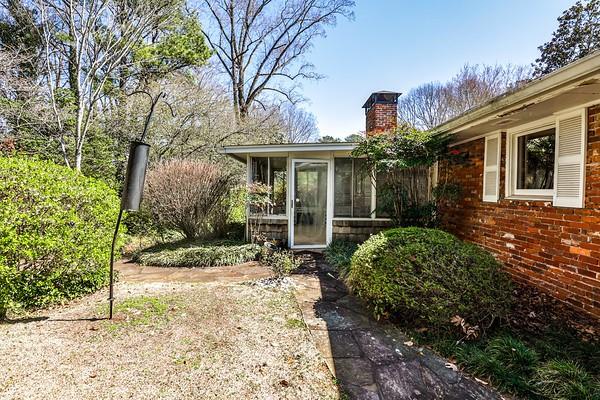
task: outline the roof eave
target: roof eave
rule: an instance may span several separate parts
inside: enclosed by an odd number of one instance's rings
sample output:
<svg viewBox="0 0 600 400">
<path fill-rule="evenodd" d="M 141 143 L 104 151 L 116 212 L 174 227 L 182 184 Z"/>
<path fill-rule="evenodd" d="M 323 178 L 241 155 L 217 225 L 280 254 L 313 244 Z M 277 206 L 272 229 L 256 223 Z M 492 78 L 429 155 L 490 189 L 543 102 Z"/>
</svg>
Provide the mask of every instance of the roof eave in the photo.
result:
<svg viewBox="0 0 600 400">
<path fill-rule="evenodd" d="M 251 145 L 224 146 L 220 152 L 227 155 L 254 153 L 265 153 L 288 152 L 302 152 L 335 151 L 352 151 L 357 145 L 357 143 L 343 142 L 341 143 L 314 143 L 290 144 Z"/>
<path fill-rule="evenodd" d="M 522 104 L 547 95 L 568 86 L 572 83 L 584 79 L 588 76 L 599 73 L 600 67 L 600 52 L 596 52 L 581 59 L 555 71 L 541 78 L 539 78 L 516 90 L 498 96 L 477 107 L 449 120 L 433 129 L 435 131 L 441 133 L 448 133 L 454 131 L 458 131 L 488 120 L 497 116 L 499 111 L 505 111 L 516 106 L 522 106 Z"/>
</svg>

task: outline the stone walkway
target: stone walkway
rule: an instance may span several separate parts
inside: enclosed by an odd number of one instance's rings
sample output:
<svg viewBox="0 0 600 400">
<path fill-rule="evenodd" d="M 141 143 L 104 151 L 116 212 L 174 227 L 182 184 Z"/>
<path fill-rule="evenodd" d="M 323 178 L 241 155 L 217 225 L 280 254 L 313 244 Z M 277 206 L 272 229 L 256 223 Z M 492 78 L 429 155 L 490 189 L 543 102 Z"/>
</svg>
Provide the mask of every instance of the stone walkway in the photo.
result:
<svg viewBox="0 0 600 400">
<path fill-rule="evenodd" d="M 371 318 L 365 309 L 356 298 L 348 294 L 343 284 L 326 272 L 326 264 L 320 261 L 320 257 L 304 253 L 306 261 L 301 274 L 292 275 L 297 286 L 296 295 L 304 319 L 318 348 L 343 391 L 352 399 L 501 399 L 499 395 L 453 369 L 451 364 L 427 349 L 414 346 L 407 337 L 392 325 L 379 323 Z"/>
<path fill-rule="evenodd" d="M 272 275 L 270 270 L 257 262 L 250 262 L 235 266 L 228 266 L 205 268 L 173 268 L 141 266 L 135 263 L 119 261 L 115 263 L 115 268 L 118 272 L 120 279 L 129 282 L 184 282 L 189 283 L 212 282 L 222 282 L 227 283 L 240 282 L 268 277 Z"/>
</svg>

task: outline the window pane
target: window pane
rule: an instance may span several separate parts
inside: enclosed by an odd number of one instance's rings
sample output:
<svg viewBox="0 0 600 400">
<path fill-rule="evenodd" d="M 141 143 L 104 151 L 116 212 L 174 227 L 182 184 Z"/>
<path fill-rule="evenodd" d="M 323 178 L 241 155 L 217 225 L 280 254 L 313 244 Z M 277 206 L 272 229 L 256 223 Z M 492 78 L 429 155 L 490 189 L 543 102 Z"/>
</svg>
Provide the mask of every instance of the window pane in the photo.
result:
<svg viewBox="0 0 600 400">
<path fill-rule="evenodd" d="M 553 182 L 555 151 L 555 129 L 550 129 L 544 131 L 518 137 L 517 150 L 518 154 L 517 159 L 517 189 L 553 189 Z"/>
<path fill-rule="evenodd" d="M 252 157 L 251 162 L 252 160 L 252 183 L 259 183 L 268 184 L 268 180 L 267 176 L 268 170 L 268 157 Z"/>
<path fill-rule="evenodd" d="M 376 217 L 381 217 L 386 218 L 391 216 L 393 211 L 393 193 L 388 181 L 388 172 L 377 172 L 376 177 Z"/>
<path fill-rule="evenodd" d="M 353 210 L 353 217 L 371 217 L 371 197 L 372 189 L 371 178 L 365 159 L 354 159 L 354 165 Z"/>
<path fill-rule="evenodd" d="M 352 200 L 351 196 L 352 184 L 352 158 L 335 158 L 334 167 L 334 217 L 352 217 Z"/>
<path fill-rule="evenodd" d="M 286 215 L 287 183 L 287 159 L 284 157 L 274 157 L 270 159 L 270 180 L 272 188 L 272 201 L 273 203 L 272 214 L 277 215 Z"/>
<path fill-rule="evenodd" d="M 259 183 L 268 184 L 268 157 L 251 157 L 251 177 L 252 183 Z M 250 213 L 257 214 L 257 213 L 268 212 L 268 210 L 260 210 L 259 207 L 251 206 L 250 209 Z"/>
</svg>

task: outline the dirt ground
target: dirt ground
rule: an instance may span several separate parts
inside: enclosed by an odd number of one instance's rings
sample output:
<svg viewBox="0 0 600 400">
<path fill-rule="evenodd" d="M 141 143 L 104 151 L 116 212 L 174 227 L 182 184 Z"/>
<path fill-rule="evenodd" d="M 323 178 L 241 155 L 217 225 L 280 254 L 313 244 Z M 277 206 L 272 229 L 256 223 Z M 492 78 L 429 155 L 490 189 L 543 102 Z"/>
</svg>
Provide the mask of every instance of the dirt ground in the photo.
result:
<svg viewBox="0 0 600 400">
<path fill-rule="evenodd" d="M 114 321 L 106 321 L 106 293 L 97 293 L 62 307 L 44 311 L 0 326 L 0 398 L 5 399 L 222 399 L 334 399 L 339 397 L 337 388 L 322 358 L 311 341 L 291 292 L 280 289 L 269 289 L 238 283 L 118 283 L 116 311 Z"/>
</svg>

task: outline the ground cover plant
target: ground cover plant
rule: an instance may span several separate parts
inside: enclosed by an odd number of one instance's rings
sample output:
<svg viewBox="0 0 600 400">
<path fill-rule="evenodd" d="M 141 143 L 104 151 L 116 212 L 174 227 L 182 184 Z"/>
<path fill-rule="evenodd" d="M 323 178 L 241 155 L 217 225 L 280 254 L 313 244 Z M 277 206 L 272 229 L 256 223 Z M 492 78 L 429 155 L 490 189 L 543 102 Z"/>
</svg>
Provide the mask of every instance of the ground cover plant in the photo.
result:
<svg viewBox="0 0 600 400">
<path fill-rule="evenodd" d="M 336 269 L 340 277 L 345 278 L 349 271 L 352 257 L 358 246 L 356 243 L 343 240 L 333 240 L 324 251 L 324 255 L 325 259 L 330 265 Z"/>
<path fill-rule="evenodd" d="M 0 319 L 10 309 L 40 307 L 93 292 L 108 282 L 108 258 L 115 221 L 118 213 L 119 203 L 116 193 L 102 181 L 85 177 L 78 172 L 49 162 L 16 157 L 0 157 Z"/>
<path fill-rule="evenodd" d="M 263 247 L 261 254 L 261 262 L 265 265 L 270 268 L 276 278 L 282 278 L 289 275 L 298 269 L 301 264 L 301 260 L 295 256 L 292 251 L 280 249 L 271 249 Z"/>
<path fill-rule="evenodd" d="M 160 244 L 151 247 L 134 254 L 132 258 L 133 261 L 142 265 L 146 265 L 164 267 L 210 267 L 241 264 L 245 262 L 257 260 L 261 252 L 260 245 L 228 240 L 198 241 L 190 241 L 184 240 L 182 241 Z"/>
<path fill-rule="evenodd" d="M 600 363 L 600 339 L 596 330 L 597 322 L 568 308 L 549 296 L 531 287 L 516 285 L 512 295 L 513 305 L 507 317 L 498 325 L 476 340 L 461 341 L 454 335 L 436 333 L 423 327 L 405 326 L 417 342 L 428 345 L 455 362 L 466 371 L 482 379 L 490 382 L 504 392 L 531 399 L 600 399 L 600 378 L 597 367 Z"/>
</svg>

